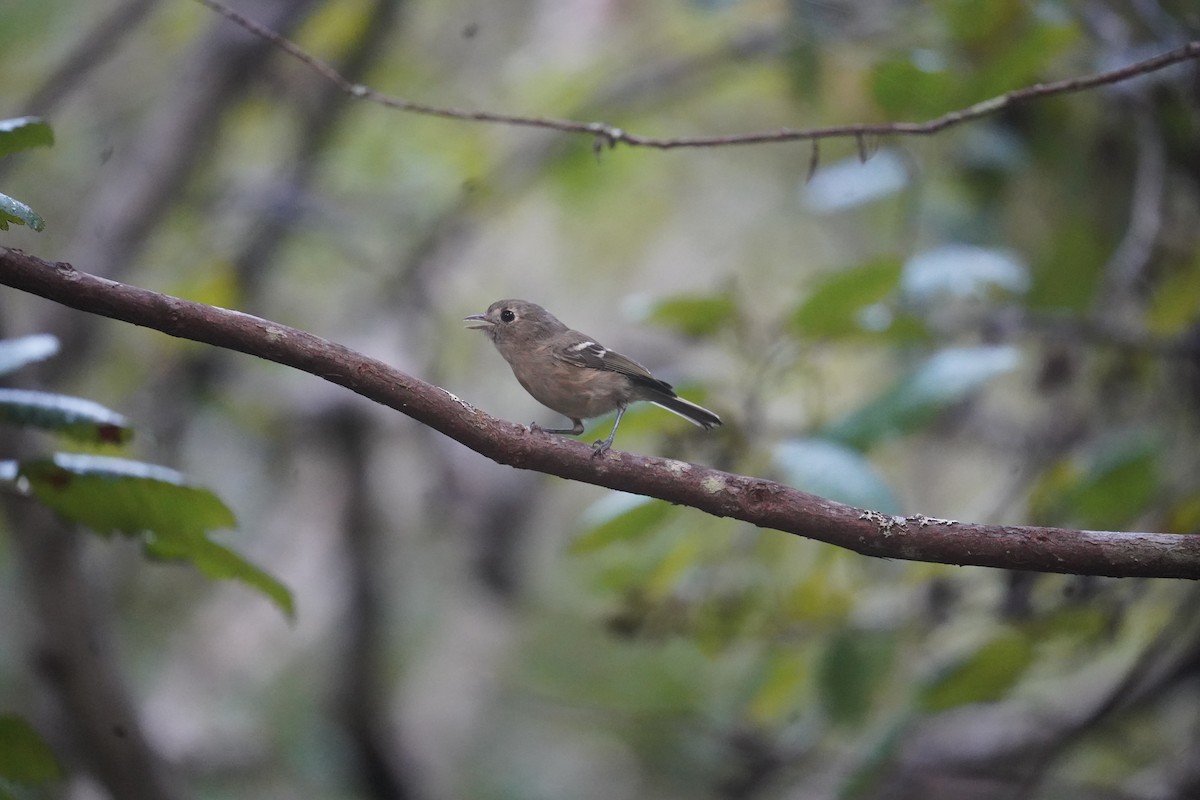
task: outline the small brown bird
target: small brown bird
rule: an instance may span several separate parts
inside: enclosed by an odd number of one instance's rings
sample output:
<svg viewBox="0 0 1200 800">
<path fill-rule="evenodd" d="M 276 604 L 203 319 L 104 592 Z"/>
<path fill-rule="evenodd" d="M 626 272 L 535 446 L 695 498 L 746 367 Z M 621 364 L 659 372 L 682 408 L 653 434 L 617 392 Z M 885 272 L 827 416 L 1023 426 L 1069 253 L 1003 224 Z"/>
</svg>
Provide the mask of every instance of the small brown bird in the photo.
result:
<svg viewBox="0 0 1200 800">
<path fill-rule="evenodd" d="M 520 299 L 505 299 L 493 303 L 484 314 L 469 315 L 464 321 L 487 335 L 510 365 L 519 383 L 539 402 L 569 418 L 574 426 L 568 429 L 542 429 L 549 433 L 578 435 L 584 432 L 583 419 L 601 416 L 616 409 L 617 417 L 608 438 L 593 443 L 598 456 L 609 449 L 626 408 L 631 402 L 648 401 L 675 413 L 706 429 L 721 425 L 721 420 L 715 413 L 679 397 L 669 384 L 654 377 L 644 366 L 599 344 L 592 338 L 569 328 L 541 306 Z"/>
</svg>

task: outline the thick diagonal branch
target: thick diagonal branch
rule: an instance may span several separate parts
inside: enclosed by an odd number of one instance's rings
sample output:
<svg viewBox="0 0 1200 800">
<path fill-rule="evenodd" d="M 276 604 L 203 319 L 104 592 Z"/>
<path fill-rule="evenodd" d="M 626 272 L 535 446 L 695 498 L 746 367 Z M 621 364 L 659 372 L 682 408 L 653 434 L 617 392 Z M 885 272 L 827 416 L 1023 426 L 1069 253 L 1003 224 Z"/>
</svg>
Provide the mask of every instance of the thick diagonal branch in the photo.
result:
<svg viewBox="0 0 1200 800">
<path fill-rule="evenodd" d="M 888 518 L 824 499 L 775 482 L 672 460 L 613 451 L 598 460 L 589 445 L 538 432 L 490 416 L 448 392 L 347 348 L 298 329 L 242 313 L 189 301 L 87 274 L 67 264 L 47 262 L 17 250 L 0 248 L 0 284 L 26 291 L 75 309 L 150 328 L 174 336 L 256 356 L 312 374 L 394 409 L 500 463 L 650 497 L 844 547 L 865 555 L 919 561 L 1089 575 L 1200 578 L 1200 537 L 1131 532 L 1103 532 L 1021 526 L 993 526 L 932 520 L 921 517 Z"/>
</svg>

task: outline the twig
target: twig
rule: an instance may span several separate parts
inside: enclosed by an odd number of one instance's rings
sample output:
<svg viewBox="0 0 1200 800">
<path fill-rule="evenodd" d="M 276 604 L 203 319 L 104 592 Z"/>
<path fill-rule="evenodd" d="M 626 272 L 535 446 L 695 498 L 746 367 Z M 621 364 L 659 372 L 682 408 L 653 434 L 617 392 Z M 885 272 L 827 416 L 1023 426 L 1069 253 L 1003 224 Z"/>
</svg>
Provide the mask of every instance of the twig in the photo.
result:
<svg viewBox="0 0 1200 800">
<path fill-rule="evenodd" d="M 638 135 L 608 123 L 544 117 L 536 117 L 432 105 L 396 97 L 348 80 L 332 67 L 283 36 L 215 0 L 196 0 L 246 30 L 270 42 L 352 96 L 410 113 L 464 121 L 546 129 L 595 137 L 597 148 L 614 147 L 618 144 L 667 150 L 680 148 L 746 145 L 854 137 L 861 153 L 866 151 L 864 141 L 870 137 L 931 135 L 951 127 L 988 116 L 1015 105 L 1050 96 L 1077 92 L 1117 83 L 1164 69 L 1177 63 L 1200 58 L 1200 41 L 1193 41 L 1167 52 L 1121 68 L 1017 89 L 924 122 L 861 123 L 802 129 L 787 128 L 750 133 L 697 137 L 654 137 Z"/>
<path fill-rule="evenodd" d="M 0 283 L 84 311 L 158 330 L 170 335 L 249 354 L 318 376 L 396 410 L 499 463 L 649 497 L 840 546 L 865 555 L 908 560 L 1075 574 L 1200 579 L 1200 537 L 1136 532 L 1104 532 L 1024 526 L 988 526 L 923 517 L 889 517 L 827 500 L 778 483 L 674 460 L 613 451 L 598 460 L 589 444 L 539 432 L 489 416 L 451 393 L 313 334 L 257 317 L 165 295 L 81 272 L 68 264 L 47 262 L 19 251 L 0 247 Z"/>
</svg>

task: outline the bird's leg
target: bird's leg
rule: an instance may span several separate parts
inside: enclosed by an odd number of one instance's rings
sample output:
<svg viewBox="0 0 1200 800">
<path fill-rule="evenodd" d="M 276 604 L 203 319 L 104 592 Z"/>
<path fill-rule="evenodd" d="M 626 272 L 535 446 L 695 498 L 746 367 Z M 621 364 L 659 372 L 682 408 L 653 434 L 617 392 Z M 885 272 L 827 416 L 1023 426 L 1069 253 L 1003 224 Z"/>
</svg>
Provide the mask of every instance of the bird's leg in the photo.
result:
<svg viewBox="0 0 1200 800">
<path fill-rule="evenodd" d="M 531 431 L 538 431 L 550 434 L 569 435 L 579 435 L 583 433 L 585 428 L 581 419 L 570 418 L 573 423 L 573 427 L 568 429 L 551 429 L 543 428 L 535 423 L 530 424 Z"/>
<path fill-rule="evenodd" d="M 625 411 L 625 406 L 619 406 L 617 410 L 617 415 L 612 429 L 609 435 L 606 439 L 596 441 L 593 445 L 594 452 L 593 457 L 600 457 L 610 449 L 620 422 Z"/>
</svg>

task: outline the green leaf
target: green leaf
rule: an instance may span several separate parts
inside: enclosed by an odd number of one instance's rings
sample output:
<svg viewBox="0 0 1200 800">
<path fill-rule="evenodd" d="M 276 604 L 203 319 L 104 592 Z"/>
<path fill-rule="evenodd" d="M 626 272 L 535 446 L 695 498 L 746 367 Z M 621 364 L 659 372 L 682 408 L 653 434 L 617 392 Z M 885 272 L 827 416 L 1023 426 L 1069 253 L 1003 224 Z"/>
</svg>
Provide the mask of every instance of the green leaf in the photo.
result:
<svg viewBox="0 0 1200 800">
<path fill-rule="evenodd" d="M 880 63 L 871 71 L 870 88 L 875 101 L 888 117 L 894 120 L 910 119 L 919 120 L 937 117 L 957 107 L 959 91 L 959 85 L 955 74 L 937 54 L 922 50 L 911 54 L 906 54 Z"/>
<path fill-rule="evenodd" d="M 804 491 L 856 507 L 876 509 L 884 513 L 894 514 L 899 512 L 899 503 L 890 489 L 870 463 L 861 453 L 838 442 L 816 438 L 785 440 L 774 449 L 774 463 L 781 470 L 787 483 Z"/>
<path fill-rule="evenodd" d="M 1032 491 L 1030 500 L 1031 512 L 1038 520 L 1053 524 L 1071 524 L 1086 528 L 1118 529 L 1125 527 L 1152 505 L 1158 494 L 1160 483 L 1158 461 L 1161 444 L 1159 437 L 1145 430 L 1137 430 L 1108 438 L 1091 454 L 1088 463 L 1082 468 L 1071 462 L 1060 462 L 1045 472 Z"/>
<path fill-rule="evenodd" d="M 0 375 L 11 373 L 28 364 L 44 360 L 57 354 L 59 347 L 59 343 L 56 337 L 48 334 L 36 334 L 12 339 L 0 340 Z"/>
<path fill-rule="evenodd" d="M 805 654 L 788 648 L 771 654 L 765 666 L 764 675 L 748 704 L 749 714 L 755 723 L 765 726 L 777 726 L 792 717 L 796 707 L 803 697 L 810 678 L 809 657 Z"/>
<path fill-rule="evenodd" d="M 35 147 L 44 146 L 52 146 L 54 142 L 53 132 L 50 126 L 39 117 L 27 116 L 0 120 L 0 157 Z"/>
<path fill-rule="evenodd" d="M 0 389 L 0 422 L 4 422 L 60 432 L 78 441 L 108 444 L 124 444 L 132 438 L 133 430 L 125 417 L 95 402 L 80 398 L 29 390 L 11 389 Z"/>
<path fill-rule="evenodd" d="M 709 336 L 723 329 L 736 315 L 736 305 L 730 297 L 723 295 L 678 295 L 657 302 L 652 308 L 648 317 L 649 321 L 659 325 L 677 330 L 688 336 L 695 337 Z"/>
<path fill-rule="evenodd" d="M 1161 450 L 1157 438 L 1142 431 L 1107 441 L 1097 454 L 1083 480 L 1066 499 L 1073 516 L 1086 527 L 1120 528 L 1131 522 L 1153 502 L 1160 484 L 1158 472 L 1158 455 Z"/>
<path fill-rule="evenodd" d="M 1054 62 L 1080 40 L 1079 27 L 1065 20 L 1050 23 L 1036 22 L 1028 19 L 1018 25 L 1019 29 L 988 35 L 989 43 L 1002 45 L 989 58 L 976 69 L 964 74 L 963 86 L 959 99 L 964 102 L 972 102 L 999 95 L 1016 88 L 1042 80 Z M 981 4 L 969 3 L 973 13 Z"/>
<path fill-rule="evenodd" d="M 216 580 L 228 579 L 237 580 L 267 596 L 290 618 L 295 616 L 294 601 L 291 593 L 282 582 L 229 549 L 204 536 L 153 536 L 146 543 L 147 554 L 155 558 L 189 561 L 207 577 Z"/>
<path fill-rule="evenodd" d="M 1193 533 L 1200 529 L 1200 491 L 1192 491 L 1179 498 L 1168 507 L 1164 514 L 1165 522 L 1163 526 L 1163 531 L 1173 533 Z"/>
<path fill-rule="evenodd" d="M 662 501 L 642 496 L 618 492 L 612 492 L 585 512 L 585 523 L 588 530 L 571 542 L 570 551 L 577 554 L 596 551 L 620 541 L 631 541 L 648 535 L 658 528 L 672 510 L 672 506 Z"/>
<path fill-rule="evenodd" d="M 921 688 L 918 695 L 918 704 L 925 712 L 934 713 L 971 703 L 990 702 L 1003 698 L 1020 679 L 1034 659 L 1034 649 L 1030 638 L 1013 629 L 1002 632 L 969 655 L 936 675 Z"/>
<path fill-rule="evenodd" d="M 837 338 L 861 335 L 872 328 L 863 310 L 882 301 L 894 292 L 900 281 L 902 265 L 898 259 L 885 258 L 864 264 L 855 268 L 839 272 L 816 283 L 808 297 L 794 313 L 791 320 L 792 328 L 798 335 L 813 338 Z"/>
<path fill-rule="evenodd" d="M 931 422 L 941 412 L 964 399 L 992 378 L 1016 368 L 1020 359 L 1019 350 L 1010 346 L 987 346 L 983 347 L 948 348 L 934 355 L 907 376 L 866 406 L 825 427 L 818 434 L 862 450 L 880 441 L 916 430 Z"/>
<path fill-rule="evenodd" d="M 1178 265 L 1172 270 L 1164 270 L 1164 274 L 1156 277 L 1146 316 L 1146 323 L 1152 333 L 1167 336 L 1176 335 L 1187 330 L 1195 323 L 1197 310 L 1200 306 L 1200 251 L 1196 251 L 1188 262 Z"/>
<path fill-rule="evenodd" d="M 1024 4 L 1010 0 L 996 0 L 986 3 L 979 3 L 972 0 L 941 0 L 934 5 L 941 21 L 948 26 L 951 37 L 961 45 L 981 47 L 989 45 L 996 46 L 1007 46 L 1007 39 L 997 43 L 996 38 L 1007 34 L 1011 35 L 1021 22 L 1024 15 Z"/>
<path fill-rule="evenodd" d="M 1078 204 L 1061 210 L 1050 233 L 1051 237 L 1049 245 L 1038 248 L 1034 262 L 1033 281 L 1025 302 L 1031 310 L 1066 310 L 1084 312 L 1094 301 L 1103 266 L 1116 243 L 1117 236 L 1111 226 L 1096 226 L 1095 220 L 1097 212 L 1091 207 L 1095 200 L 1083 195 Z"/>
<path fill-rule="evenodd" d="M 184 475 L 168 468 L 124 459 L 87 455 L 55 454 L 52 458 L 20 463 L 19 474 L 27 480 L 34 497 L 64 518 L 86 526 L 103 535 L 118 532 L 128 535 L 142 535 L 147 554 L 154 558 L 188 560 L 210 578 L 238 580 L 263 593 L 291 617 L 295 611 L 290 593 L 279 581 L 207 537 L 207 531 L 236 526 L 234 515 L 213 492 L 189 484 Z"/>
<path fill-rule="evenodd" d="M 0 193 L 0 230 L 8 230 L 10 224 L 19 224 L 26 225 L 35 231 L 41 232 L 45 226 L 44 220 L 29 206 L 7 195 Z"/>
<path fill-rule="evenodd" d="M 865 721 L 892 664 L 895 652 L 893 635 L 843 628 L 830 641 L 818 665 L 818 683 L 822 705 L 831 720 L 838 725 L 859 726 Z"/>
<path fill-rule="evenodd" d="M 62 777 L 61 769 L 51 749 L 30 725 L 21 717 L 11 714 L 0 714 L 0 778 L 24 784 L 42 784 Z"/>
<path fill-rule="evenodd" d="M 856 605 L 857 592 L 847 586 L 844 581 L 835 576 L 842 574 L 842 570 L 820 568 L 812 571 L 782 596 L 780 607 L 790 620 L 824 626 L 841 623 Z M 840 554 L 829 555 L 830 551 L 825 551 L 822 566 L 836 564 Z"/>
<path fill-rule="evenodd" d="M 65 518 L 106 535 L 114 531 L 132 535 L 148 531 L 163 535 L 185 535 L 234 526 L 236 522 L 232 513 L 212 491 L 190 485 L 185 476 L 165 467 L 119 458 L 59 453 L 51 458 L 25 462 L 20 465 L 20 474 L 29 481 L 33 495 L 41 502 Z"/>
</svg>

